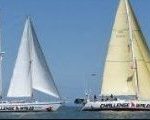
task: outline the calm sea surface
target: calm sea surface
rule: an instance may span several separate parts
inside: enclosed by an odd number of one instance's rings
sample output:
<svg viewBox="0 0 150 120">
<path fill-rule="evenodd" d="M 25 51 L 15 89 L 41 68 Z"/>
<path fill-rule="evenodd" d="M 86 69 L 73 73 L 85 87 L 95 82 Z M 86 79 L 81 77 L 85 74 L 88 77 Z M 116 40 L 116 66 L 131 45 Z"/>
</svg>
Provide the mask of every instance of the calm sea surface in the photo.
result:
<svg viewBox="0 0 150 120">
<path fill-rule="evenodd" d="M 0 112 L 0 119 L 72 119 L 70 118 L 75 119 L 131 119 L 140 119 L 144 118 L 147 119 L 149 118 L 150 120 L 150 112 L 130 112 L 124 111 L 116 112 L 112 111 L 94 112 L 90 112 L 80 111 L 80 108 L 78 107 L 70 107 L 66 106 L 68 107 L 64 107 L 60 108 L 57 112 L 17 112 Z"/>
</svg>

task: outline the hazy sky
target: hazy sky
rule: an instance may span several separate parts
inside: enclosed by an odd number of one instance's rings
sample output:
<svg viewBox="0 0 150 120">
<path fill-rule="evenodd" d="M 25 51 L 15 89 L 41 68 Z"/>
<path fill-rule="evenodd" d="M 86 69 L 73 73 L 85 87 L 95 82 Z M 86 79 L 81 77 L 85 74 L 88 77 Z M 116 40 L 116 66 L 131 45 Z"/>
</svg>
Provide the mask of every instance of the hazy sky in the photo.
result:
<svg viewBox="0 0 150 120">
<path fill-rule="evenodd" d="M 104 62 L 108 43 L 118 4 L 119 0 L 0 0 L 1 15 L 1 19 L 2 37 L 2 49 L 6 52 L 3 63 L 3 81 L 4 95 L 6 95 L 8 88 L 14 65 L 20 42 L 25 20 L 27 15 L 30 15 L 34 24 L 36 32 L 45 55 L 49 66 L 55 80 L 57 86 L 62 96 L 69 99 L 73 100 L 77 97 L 81 97 L 84 96 L 84 92 L 87 87 L 91 89 L 93 93 L 99 94 Z M 132 0 L 131 2 L 135 12 L 148 43 L 150 46 L 150 13 L 149 15 L 150 7 L 150 0 Z M 92 76 L 90 75 L 94 73 L 98 75 Z"/>
</svg>

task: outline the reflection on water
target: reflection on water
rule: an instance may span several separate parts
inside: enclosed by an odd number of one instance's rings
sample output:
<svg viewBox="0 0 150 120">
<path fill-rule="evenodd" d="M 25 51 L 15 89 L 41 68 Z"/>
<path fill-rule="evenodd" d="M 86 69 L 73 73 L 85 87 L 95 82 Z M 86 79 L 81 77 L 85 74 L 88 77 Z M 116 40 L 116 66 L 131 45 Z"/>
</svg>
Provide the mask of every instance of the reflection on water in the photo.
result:
<svg viewBox="0 0 150 120">
<path fill-rule="evenodd" d="M 59 111 L 53 112 L 0 112 L 0 119 L 72 119 L 70 118 L 75 119 L 135 119 L 144 118 L 142 119 L 150 118 L 150 112 L 148 111 L 140 111 L 136 112 L 122 111 L 108 111 L 94 112 L 80 111 L 80 108 L 78 107 L 63 107 L 58 110 Z"/>
</svg>

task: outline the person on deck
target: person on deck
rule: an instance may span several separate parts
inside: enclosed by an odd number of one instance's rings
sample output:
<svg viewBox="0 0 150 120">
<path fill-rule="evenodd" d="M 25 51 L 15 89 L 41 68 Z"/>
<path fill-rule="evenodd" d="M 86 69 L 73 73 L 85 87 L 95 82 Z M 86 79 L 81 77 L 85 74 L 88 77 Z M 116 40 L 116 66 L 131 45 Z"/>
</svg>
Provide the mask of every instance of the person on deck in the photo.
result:
<svg viewBox="0 0 150 120">
<path fill-rule="evenodd" d="M 96 95 L 94 95 L 94 101 L 98 100 L 97 99 Z"/>
</svg>

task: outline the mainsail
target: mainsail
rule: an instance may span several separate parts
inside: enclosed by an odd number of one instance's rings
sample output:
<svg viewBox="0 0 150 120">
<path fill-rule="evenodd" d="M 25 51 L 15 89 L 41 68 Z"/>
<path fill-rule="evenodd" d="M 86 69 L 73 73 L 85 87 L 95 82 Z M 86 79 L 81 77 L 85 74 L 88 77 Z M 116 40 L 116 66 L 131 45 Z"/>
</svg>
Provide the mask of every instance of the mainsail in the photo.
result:
<svg viewBox="0 0 150 120">
<path fill-rule="evenodd" d="M 50 95 L 54 97 L 59 98 L 59 94 L 54 82 L 54 81 L 49 69 L 39 43 L 30 18 L 29 17 L 26 21 L 26 22 L 22 38 L 18 54 L 15 66 L 11 80 L 10 86 L 8 92 L 8 97 L 31 97 L 33 93 L 33 88 L 40 91 Z"/>
<path fill-rule="evenodd" d="M 101 95 L 108 95 L 112 94 L 120 96 L 125 95 L 135 95 L 139 98 L 137 99 L 145 100 L 149 100 L 150 98 L 150 91 L 149 93 L 150 87 L 150 52 L 137 20 L 134 13 L 132 8 L 131 5 L 128 0 L 120 0 L 120 3 L 117 12 L 115 20 L 109 45 L 105 65 L 103 77 L 102 89 L 101 90 Z"/>
<path fill-rule="evenodd" d="M 11 97 L 31 97 L 32 95 L 32 90 L 31 75 L 29 71 L 30 71 L 30 65 L 31 67 L 30 60 L 31 62 L 30 57 L 30 56 L 29 52 L 30 54 L 29 41 L 30 37 L 29 30 L 28 31 L 29 27 L 29 26 L 28 22 L 26 22 L 22 37 L 19 49 L 18 54 L 16 61 L 15 68 L 14 66 L 13 74 L 11 80 L 10 87 L 9 85 L 8 95 L 6 96 Z"/>
</svg>

